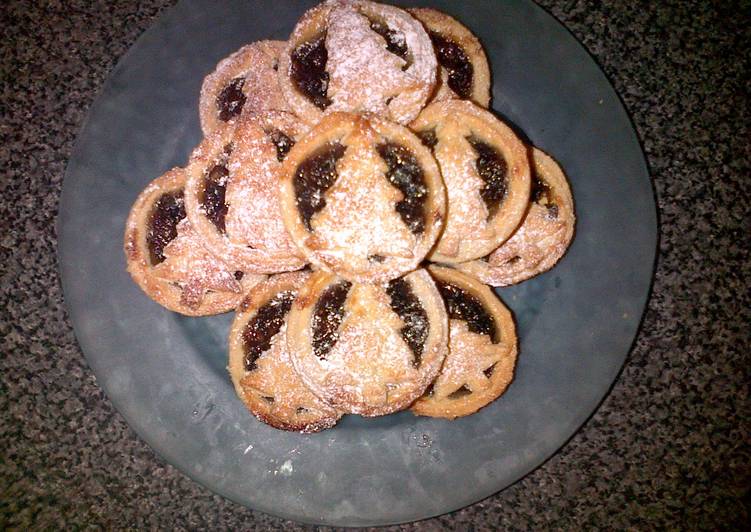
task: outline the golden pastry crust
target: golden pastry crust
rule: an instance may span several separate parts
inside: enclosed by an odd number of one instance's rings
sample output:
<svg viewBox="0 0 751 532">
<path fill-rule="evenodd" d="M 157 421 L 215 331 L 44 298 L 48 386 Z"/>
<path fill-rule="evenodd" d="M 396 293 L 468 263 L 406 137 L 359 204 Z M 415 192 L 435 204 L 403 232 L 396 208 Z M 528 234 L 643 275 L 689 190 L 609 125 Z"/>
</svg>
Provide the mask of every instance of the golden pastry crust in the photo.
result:
<svg viewBox="0 0 751 532">
<path fill-rule="evenodd" d="M 445 215 L 445 192 L 438 167 L 429 150 L 406 128 L 368 115 L 335 113 L 325 117 L 307 136 L 293 147 L 283 165 L 280 198 L 284 223 L 293 240 L 309 261 L 319 267 L 352 281 L 363 282 L 380 282 L 392 279 L 416 268 L 433 246 L 442 228 Z"/>
<path fill-rule="evenodd" d="M 305 263 L 283 234 L 278 241 L 263 240 L 264 232 L 252 218 L 261 212 L 255 202 L 265 203 L 271 201 L 268 189 L 256 198 L 252 193 L 260 182 L 273 183 L 277 178 L 272 174 L 280 169 L 275 144 L 263 132 L 264 124 L 275 124 L 276 129 L 286 131 L 292 138 L 303 130 L 290 115 L 272 111 L 260 117 L 253 114 L 244 115 L 241 120 L 218 130 L 206 138 L 193 152 L 186 170 L 185 204 L 188 218 L 210 251 L 235 268 L 248 272 L 269 274 L 300 269 Z M 263 147 L 253 167 L 241 168 L 241 161 L 253 156 L 247 152 Z M 270 169 L 268 175 L 250 175 L 266 162 Z M 264 228 L 270 233 L 280 234 L 275 228 Z M 265 215 L 274 216 L 270 210 Z"/>
<path fill-rule="evenodd" d="M 252 253 L 246 258 L 260 269 L 270 273 L 301 268 L 305 263 L 300 252 L 285 229 L 280 207 L 278 189 L 282 166 L 282 162 L 294 144 L 302 138 L 308 130 L 307 126 L 293 115 L 283 111 L 264 111 L 245 115 L 239 121 L 233 137 L 234 148 L 229 159 L 229 177 L 225 197 L 228 207 L 226 219 L 226 230 L 229 238 L 262 253 Z"/>
<path fill-rule="evenodd" d="M 200 239 L 185 217 L 183 202 L 183 193 L 185 185 L 185 171 L 180 168 L 174 168 L 150 183 L 139 195 L 130 212 L 126 225 L 124 244 L 128 272 L 139 286 L 151 299 L 170 310 L 189 316 L 202 316 L 218 314 L 234 309 L 240 302 L 244 293 L 266 277 L 233 270 L 202 246 Z M 168 210 L 172 213 L 171 222 L 162 222 L 162 227 L 171 224 L 171 231 L 167 230 L 163 238 L 155 237 L 153 222 L 155 213 L 155 208 L 162 198 L 171 205 Z M 160 249 L 155 256 L 149 241 L 156 238 Z"/>
<path fill-rule="evenodd" d="M 450 99 L 470 99 L 476 104 L 485 108 L 489 106 L 491 94 L 491 76 L 487 57 L 479 40 L 468 28 L 452 17 L 435 9 L 427 8 L 411 8 L 406 10 L 420 21 L 425 27 L 434 44 L 439 65 L 439 80 L 432 101 L 442 101 Z M 452 68 L 449 64 L 456 60 L 457 47 L 465 55 L 471 74 L 471 80 L 466 87 L 464 81 L 466 74 L 460 69 Z M 440 47 L 451 47 L 449 53 L 454 52 L 454 57 L 443 57 Z M 452 89 L 451 85 L 457 87 L 462 94 Z"/>
<path fill-rule="evenodd" d="M 521 225 L 508 240 L 484 259 L 458 264 L 456 268 L 475 277 L 485 283 L 495 286 L 507 286 L 521 282 L 551 269 L 563 256 L 571 243 L 574 234 L 575 220 L 574 204 L 570 188 L 565 175 L 555 160 L 537 148 L 533 148 L 531 157 L 533 161 L 533 184 L 529 208 Z"/>
<path fill-rule="evenodd" d="M 299 289 L 309 276 L 308 272 L 296 272 L 274 276 L 253 288 L 239 307 L 229 335 L 229 370 L 236 392 L 251 413 L 265 423 L 279 429 L 306 433 L 317 432 L 335 425 L 341 414 L 313 394 L 303 383 L 294 370 L 286 340 L 288 312 Z M 262 309 L 266 310 L 266 315 L 258 315 Z M 273 331 L 272 337 L 264 336 Z"/>
<path fill-rule="evenodd" d="M 517 355 L 517 340 L 514 323 L 510 312 L 490 289 L 476 280 L 454 269 L 432 266 L 428 269 L 439 285 L 439 291 L 449 290 L 463 299 L 467 294 L 475 305 L 479 304 L 486 314 L 480 318 L 466 317 L 475 316 L 471 306 L 461 306 L 460 300 L 445 301 L 449 315 L 449 349 L 441 370 L 428 393 L 416 401 L 411 408 L 414 414 L 452 419 L 474 413 L 497 398 L 506 390 L 512 379 Z M 487 315 L 491 320 L 492 326 L 485 328 L 488 324 Z"/>
<path fill-rule="evenodd" d="M 365 0 L 329 0 L 306 12 L 296 26 L 280 59 L 279 78 L 284 96 L 296 114 L 311 124 L 317 123 L 323 115 L 333 112 L 372 112 L 395 122 L 406 124 L 415 118 L 433 92 L 437 77 L 437 64 L 431 41 L 421 24 L 402 9 Z M 312 83 L 321 90 L 312 98 L 302 92 L 295 81 L 300 57 L 306 56 L 311 47 L 314 42 L 323 68 Z"/>
<path fill-rule="evenodd" d="M 199 106 L 201 125 L 204 135 L 209 135 L 227 123 L 238 118 L 242 111 L 255 112 L 266 110 L 288 110 L 289 106 L 280 91 L 277 72 L 279 67 L 279 58 L 286 45 L 285 41 L 259 41 L 244 46 L 219 62 L 214 71 L 205 78 L 201 90 Z"/>
<path fill-rule="evenodd" d="M 294 366 L 302 379 L 314 393 L 341 411 L 368 416 L 385 415 L 405 408 L 421 395 L 438 373 L 445 354 L 447 342 L 447 320 L 444 305 L 428 273 L 424 270 L 420 270 L 383 285 L 353 284 L 322 271 L 314 273 L 300 292 L 289 317 L 287 333 Z M 405 301 L 410 304 L 395 306 Z"/>
<path fill-rule="evenodd" d="M 459 263 L 482 257 L 498 247 L 519 225 L 526 211 L 530 190 L 530 169 L 525 146 L 512 130 L 492 114 L 468 101 L 450 100 L 429 105 L 410 126 L 426 143 L 433 144 L 433 152 L 439 164 L 448 195 L 448 214 L 445 228 L 435 248 L 428 257 L 433 261 L 444 263 Z"/>
</svg>

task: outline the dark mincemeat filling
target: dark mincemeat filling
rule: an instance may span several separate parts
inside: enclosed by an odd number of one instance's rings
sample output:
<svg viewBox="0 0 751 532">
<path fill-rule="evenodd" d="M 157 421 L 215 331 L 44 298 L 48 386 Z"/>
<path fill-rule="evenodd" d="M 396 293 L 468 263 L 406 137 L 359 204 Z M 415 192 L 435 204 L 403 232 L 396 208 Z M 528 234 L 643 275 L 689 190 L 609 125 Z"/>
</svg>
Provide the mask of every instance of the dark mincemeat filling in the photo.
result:
<svg viewBox="0 0 751 532">
<path fill-rule="evenodd" d="M 558 217 L 559 210 L 558 205 L 554 202 L 551 190 L 548 184 L 537 174 L 533 172 L 530 202 L 534 202 L 546 207 L 548 211 L 548 216 L 554 220 Z"/>
<path fill-rule="evenodd" d="M 500 339 L 494 319 L 477 298 L 466 291 L 452 284 L 440 280 L 436 280 L 436 284 L 446 304 L 447 310 L 450 318 L 466 321 L 469 331 L 479 334 L 484 334 L 490 337 L 492 343 L 498 343 Z"/>
<path fill-rule="evenodd" d="M 291 52 L 290 75 L 297 89 L 311 101 L 318 109 L 325 110 L 332 102 L 327 96 L 329 76 L 325 69 L 328 58 L 328 54 L 325 44 L 325 33 L 316 38 L 299 46 Z"/>
<path fill-rule="evenodd" d="M 256 362 L 259 357 L 271 347 L 271 340 L 280 330 L 295 298 L 295 293 L 291 291 L 285 291 L 277 294 L 259 309 L 247 324 L 242 334 L 245 357 L 244 364 L 246 371 L 251 371 L 257 368 Z"/>
<path fill-rule="evenodd" d="M 497 212 L 499 208 L 501 200 L 505 197 L 507 190 L 507 179 L 508 166 L 502 154 L 498 152 L 495 148 L 472 135 L 466 138 L 478 156 L 475 163 L 478 174 L 485 183 L 480 192 L 480 194 L 488 209 L 488 219 L 492 218 Z"/>
<path fill-rule="evenodd" d="M 274 145 L 277 153 L 277 160 L 281 163 L 285 158 L 295 143 L 294 139 L 286 135 L 285 133 L 278 129 L 274 129 L 265 132 Z"/>
<path fill-rule="evenodd" d="M 391 53 L 405 60 L 405 63 L 401 70 L 407 70 L 411 64 L 408 48 L 406 44 L 406 40 L 397 32 L 390 29 L 387 24 L 381 22 L 368 17 L 370 21 L 370 26 L 371 30 L 380 35 L 386 42 L 386 49 Z"/>
<path fill-rule="evenodd" d="M 200 202 L 204 209 L 206 216 L 220 232 L 225 233 L 225 219 L 229 206 L 225 203 L 226 183 L 229 173 L 225 160 L 216 164 L 204 174 L 203 187 L 200 199 Z"/>
<path fill-rule="evenodd" d="M 390 305 L 392 309 L 403 321 L 404 325 L 400 330 L 401 336 L 414 355 L 413 366 L 419 368 L 425 344 L 427 340 L 429 331 L 429 323 L 427 315 L 419 300 L 406 280 L 402 278 L 398 278 L 389 282 L 386 291 L 390 298 Z"/>
<path fill-rule="evenodd" d="M 428 191 L 422 169 L 414 155 L 406 147 L 391 143 L 385 143 L 377 146 L 378 152 L 389 168 L 386 175 L 387 179 L 402 192 L 404 198 L 396 204 L 396 210 L 413 234 L 423 234 L 425 227 L 425 218 L 424 205 L 428 198 Z"/>
<path fill-rule="evenodd" d="M 458 399 L 466 396 L 472 394 L 471 390 L 466 384 L 461 387 L 447 396 L 448 399 Z"/>
<path fill-rule="evenodd" d="M 338 330 L 344 316 L 344 304 L 352 284 L 347 281 L 341 281 L 325 289 L 316 303 L 311 321 L 313 353 L 323 361 L 337 341 L 339 336 Z"/>
<path fill-rule="evenodd" d="M 216 105 L 219 112 L 219 119 L 225 122 L 240 114 L 247 99 L 242 89 L 245 81 L 245 77 L 239 77 L 231 80 L 222 90 L 216 98 Z"/>
<path fill-rule="evenodd" d="M 298 167 L 295 173 L 293 184 L 297 206 L 307 230 L 312 231 L 311 220 L 313 215 L 323 209 L 326 204 L 325 193 L 335 182 L 337 178 L 336 162 L 345 154 L 346 147 L 337 142 L 331 142 L 319 148 L 313 155 L 303 161 Z"/>
<path fill-rule="evenodd" d="M 152 265 L 157 265 L 165 260 L 164 249 L 177 235 L 177 225 L 186 215 L 183 189 L 162 194 L 153 205 L 148 224 L 148 231 L 146 239 Z"/>
<path fill-rule="evenodd" d="M 431 129 L 415 133 L 421 141 L 423 145 L 433 150 L 437 144 L 438 141 L 435 129 Z"/>
<path fill-rule="evenodd" d="M 225 197 L 227 181 L 229 174 L 228 165 L 228 160 L 233 148 L 231 143 L 224 146 L 223 150 L 211 167 L 205 171 L 202 183 L 202 187 L 199 193 L 199 202 L 203 209 L 206 216 L 221 233 L 225 233 L 225 218 L 228 210 L 228 206 L 225 202 Z"/>
<path fill-rule="evenodd" d="M 429 32 L 436 54 L 439 64 L 448 71 L 448 85 L 460 98 L 467 99 L 471 98 L 473 85 L 473 67 L 465 51 L 456 43 L 435 32 Z"/>
</svg>

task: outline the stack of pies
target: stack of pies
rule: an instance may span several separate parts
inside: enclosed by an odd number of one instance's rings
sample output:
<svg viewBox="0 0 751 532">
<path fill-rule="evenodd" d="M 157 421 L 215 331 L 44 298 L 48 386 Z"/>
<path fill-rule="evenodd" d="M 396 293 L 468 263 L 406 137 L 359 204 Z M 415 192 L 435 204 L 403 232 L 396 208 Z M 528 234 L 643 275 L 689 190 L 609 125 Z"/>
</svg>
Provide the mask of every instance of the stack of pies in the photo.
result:
<svg viewBox="0 0 751 532">
<path fill-rule="evenodd" d="M 332 427 L 343 414 L 378 416 L 409 408 L 416 414 L 450 419 L 471 414 L 502 395 L 512 380 L 517 353 L 517 339 L 512 314 L 489 287 L 515 284 L 554 267 L 571 242 L 574 225 L 573 202 L 565 174 L 551 157 L 524 142 L 490 111 L 490 69 L 479 40 L 451 16 L 425 7 L 407 10 L 366 0 L 329 0 L 304 13 L 287 41 L 261 41 L 248 44 L 225 59 L 204 80 L 198 105 L 204 137 L 183 168 L 173 168 L 149 184 L 134 202 L 125 230 L 125 251 L 129 273 L 147 295 L 167 309 L 194 317 L 236 311 L 229 338 L 229 371 L 238 396 L 258 419 L 279 429 L 312 432 Z"/>
</svg>

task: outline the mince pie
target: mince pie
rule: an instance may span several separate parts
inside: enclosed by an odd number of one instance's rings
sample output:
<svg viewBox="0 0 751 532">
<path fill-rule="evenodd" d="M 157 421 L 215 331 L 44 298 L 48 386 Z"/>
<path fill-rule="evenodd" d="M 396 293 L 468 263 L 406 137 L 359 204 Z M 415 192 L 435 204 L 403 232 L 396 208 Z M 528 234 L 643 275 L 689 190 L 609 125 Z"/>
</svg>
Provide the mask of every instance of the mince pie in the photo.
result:
<svg viewBox="0 0 751 532">
<path fill-rule="evenodd" d="M 126 226 L 124 247 L 128 270 L 132 277 L 147 295 L 162 306 L 185 315 L 198 316 L 211 315 L 226 312 L 236 307 L 242 299 L 243 293 L 265 277 L 234 270 L 203 247 L 200 239 L 186 218 L 184 198 L 185 174 L 184 169 L 174 168 L 155 180 L 144 189 L 132 207 Z"/>
<path fill-rule="evenodd" d="M 433 44 L 439 67 L 439 76 L 438 85 L 433 100 L 438 101 L 457 98 L 471 101 L 485 108 L 489 106 L 491 82 L 489 65 L 481 44 L 475 35 L 466 27 L 451 16 L 431 8 L 411 8 L 407 10 L 423 24 Z"/>
<path fill-rule="evenodd" d="M 517 353 L 517 340 L 514 323 L 510 312 L 490 289 L 476 280 L 456 270 L 433 266 L 429 269 L 444 300 L 449 318 L 449 349 L 440 373 L 425 395 L 416 401 L 411 410 L 417 414 L 451 419 L 472 414 L 500 396 L 512 380 Z"/>
<path fill-rule="evenodd" d="M 314 273 L 300 292 L 292 307 L 287 330 L 288 344 L 295 368 L 302 379 L 314 393 L 341 411 L 369 416 L 383 415 L 405 408 L 421 395 L 436 376 L 444 359 L 447 342 L 447 318 L 442 300 L 428 273 L 422 269 L 383 284 L 356 284 L 322 271 Z"/>
<path fill-rule="evenodd" d="M 305 271 L 274 276 L 254 287 L 238 308 L 229 336 L 229 370 L 236 392 L 248 409 L 260 420 L 276 428 L 307 433 L 319 431 L 334 426 L 341 414 L 317 397 L 307 388 L 296 374 L 291 361 L 286 339 L 287 321 L 291 307 L 299 289 L 309 276 Z"/>
<path fill-rule="evenodd" d="M 405 124 L 414 119 L 432 94 L 437 78 L 437 63 L 431 41 L 421 24 L 404 10 L 391 6 L 365 0 L 329 0 L 306 12 L 296 26 L 280 59 L 279 79 L 284 95 L 295 114 L 312 124 L 317 123 L 324 114 L 337 111 L 377 113 L 385 119 Z"/>
<path fill-rule="evenodd" d="M 237 269 L 258 273 L 275 273 L 300 269 L 305 263 L 280 226 L 261 226 L 278 216 L 278 202 L 273 189 L 255 193 L 266 187 L 273 187 L 280 164 L 279 159 L 304 129 L 293 116 L 280 112 L 257 114 L 247 114 L 230 126 L 218 130 L 204 139 L 194 151 L 186 171 L 185 204 L 188 218 L 210 251 Z M 249 159 L 254 159 L 253 164 L 246 164 Z"/>
<path fill-rule="evenodd" d="M 532 152 L 533 170 L 529 209 L 521 225 L 506 242 L 488 256 L 482 259 L 456 265 L 457 268 L 493 286 L 505 286 L 521 282 L 552 268 L 565 253 L 573 237 L 575 221 L 574 206 L 570 188 L 565 175 L 556 161 L 540 150 L 533 147 Z"/>
<path fill-rule="evenodd" d="M 282 41 L 259 41 L 244 46 L 218 63 L 215 70 L 205 78 L 201 90 L 199 106 L 201 125 L 204 135 L 208 135 L 225 124 L 238 118 L 243 110 L 254 112 L 271 109 L 280 110 L 287 110 L 288 106 L 280 91 L 277 72 L 279 67 L 279 57 L 286 44 Z"/>
<path fill-rule="evenodd" d="M 280 201 L 285 224 L 292 238 L 310 262 L 349 280 L 360 282 L 379 282 L 389 280 L 416 268 L 434 244 L 443 226 L 445 214 L 445 195 L 439 170 L 429 150 L 406 128 L 368 115 L 334 113 L 325 117 L 307 136 L 293 147 L 283 164 Z"/>
<path fill-rule="evenodd" d="M 525 146 L 511 129 L 489 112 L 468 101 L 451 100 L 430 104 L 410 126 L 433 152 L 439 164 L 448 195 L 448 213 L 445 229 L 437 245 L 428 258 L 435 262 L 458 263 L 485 256 L 507 239 L 520 223 L 527 207 L 530 190 L 530 170 Z"/>
</svg>

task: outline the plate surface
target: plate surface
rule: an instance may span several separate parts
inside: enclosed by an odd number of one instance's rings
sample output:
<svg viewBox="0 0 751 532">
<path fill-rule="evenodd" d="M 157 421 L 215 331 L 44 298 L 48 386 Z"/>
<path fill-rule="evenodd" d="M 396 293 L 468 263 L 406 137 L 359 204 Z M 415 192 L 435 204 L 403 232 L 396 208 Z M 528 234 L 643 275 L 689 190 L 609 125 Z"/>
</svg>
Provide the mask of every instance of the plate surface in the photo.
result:
<svg viewBox="0 0 751 532">
<path fill-rule="evenodd" d="M 569 253 L 553 271 L 498 293 L 515 314 L 520 342 L 520 356 L 514 382 L 502 398 L 477 414 L 454 422 L 417 418 L 407 412 L 369 420 L 347 415 L 336 428 L 312 436 L 272 430 L 249 415 L 236 397 L 226 370 L 226 336 L 232 315 L 192 320 L 164 310 L 144 296 L 126 274 L 121 240 L 128 211 L 142 187 L 172 166 L 182 165 L 200 138 L 197 105 L 201 81 L 219 60 L 247 42 L 264 38 L 285 39 L 309 2 L 272 0 L 206 2 L 191 0 L 168 11 L 123 57 L 91 110 L 66 173 L 58 223 L 60 267 L 66 299 L 79 342 L 102 388 L 137 433 L 168 461 L 208 488 L 257 510 L 300 521 L 338 525 L 368 525 L 410 521 L 460 508 L 501 490 L 534 469 L 566 442 L 598 406 L 619 372 L 635 336 L 649 292 L 657 240 L 656 213 L 650 180 L 635 132 L 615 92 L 588 53 L 554 18 L 528 0 L 458 2 L 431 0 L 422 2 L 457 16 L 480 37 L 487 50 L 494 77 L 493 105 L 496 111 L 521 129 L 530 141 L 557 157 L 569 175 L 577 208 L 577 234 Z"/>
</svg>

